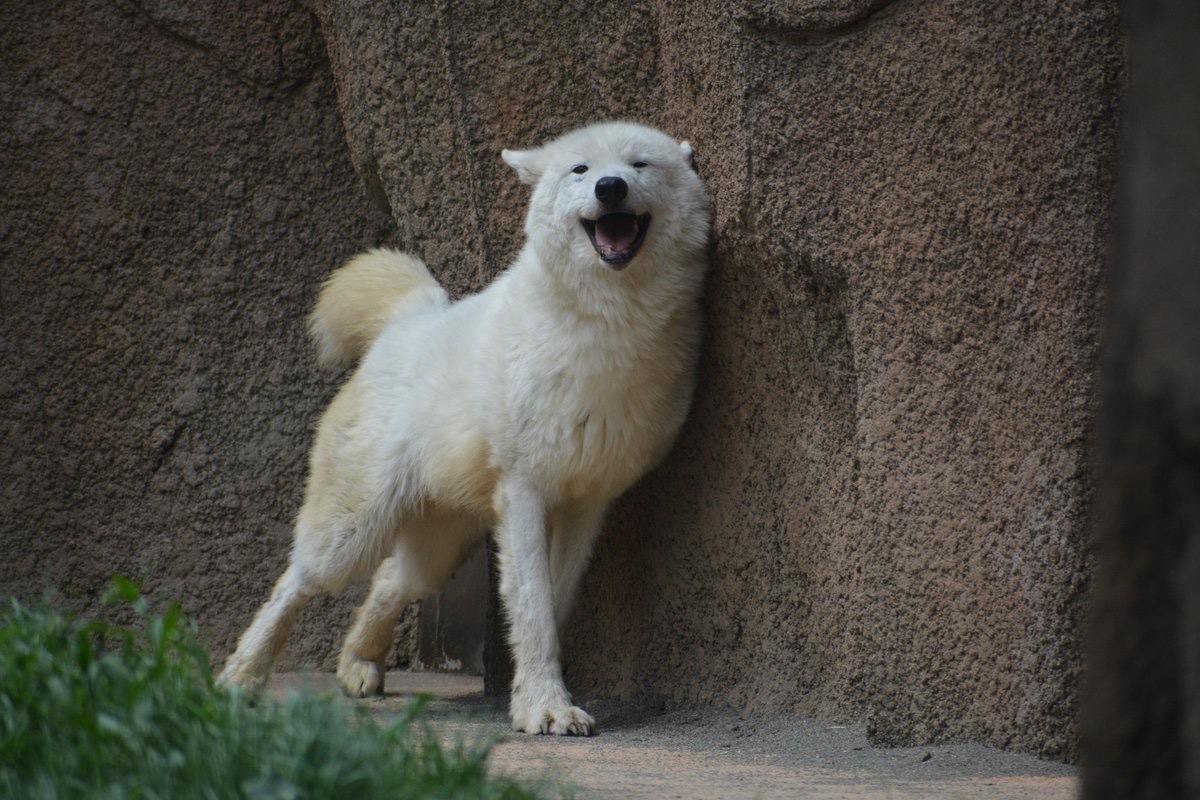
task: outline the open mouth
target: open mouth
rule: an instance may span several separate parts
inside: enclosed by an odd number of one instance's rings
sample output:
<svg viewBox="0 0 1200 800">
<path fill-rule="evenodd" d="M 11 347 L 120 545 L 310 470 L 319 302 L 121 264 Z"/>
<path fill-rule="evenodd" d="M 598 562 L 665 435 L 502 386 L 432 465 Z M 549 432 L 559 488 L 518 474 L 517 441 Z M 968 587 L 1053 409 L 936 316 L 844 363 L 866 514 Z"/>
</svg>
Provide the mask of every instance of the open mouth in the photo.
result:
<svg viewBox="0 0 1200 800">
<path fill-rule="evenodd" d="M 614 212 L 602 216 L 595 220 L 582 219 L 581 223 L 587 234 L 593 247 L 604 262 L 618 270 L 622 269 L 634 258 L 643 242 L 650 223 L 650 213 L 638 215 L 626 212 Z"/>
</svg>

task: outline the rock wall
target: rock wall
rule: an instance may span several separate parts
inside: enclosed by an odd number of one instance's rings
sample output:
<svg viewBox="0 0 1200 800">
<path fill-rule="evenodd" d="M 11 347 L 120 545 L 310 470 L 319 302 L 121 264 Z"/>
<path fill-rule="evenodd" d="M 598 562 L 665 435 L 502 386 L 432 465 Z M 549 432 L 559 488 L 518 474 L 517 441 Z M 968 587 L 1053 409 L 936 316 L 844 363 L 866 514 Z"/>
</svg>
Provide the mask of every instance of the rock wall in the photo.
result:
<svg viewBox="0 0 1200 800">
<path fill-rule="evenodd" d="M 868 720 L 879 743 L 972 739 L 1063 758 L 1074 754 L 1081 621 L 1090 572 L 1086 530 L 1092 486 L 1087 457 L 1123 56 L 1114 3 L 876 0 L 598 4 L 547 2 L 419 5 L 353 0 L 301 10 L 267 2 L 256 12 L 169 2 L 52 17 L 6 7 L 0 37 L 5 59 L 5 174 L 21 191 L 5 195 L 3 349 L 21 372 L 3 388 L 7 462 L 3 589 L 23 592 L 43 578 L 90 589 L 116 564 L 148 576 L 197 611 L 219 650 L 228 648 L 281 565 L 288 521 L 298 505 L 309 428 L 336 381 L 313 370 L 301 323 L 322 274 L 364 244 L 391 240 L 422 255 L 457 294 L 486 284 L 518 249 L 525 193 L 497 156 L 502 147 L 522 147 L 596 118 L 639 118 L 692 141 L 717 209 L 707 305 L 709 332 L 693 416 L 671 458 L 615 509 L 584 588 L 566 647 L 568 681 L 580 695 L 613 694 L 658 703 L 712 703 Z M 323 604 L 302 621 L 293 657 L 334 654 L 345 604 Z"/>
<path fill-rule="evenodd" d="M 196 616 L 218 653 L 228 650 L 283 568 L 303 485 L 310 430 L 340 378 L 317 370 L 303 324 L 322 278 L 345 255 L 394 235 L 393 222 L 371 206 L 348 159 L 320 29 L 310 14 L 285 2 L 263 3 L 250 12 L 237 2 L 162 4 L 5 4 L 0 10 L 0 360 L 0 593 L 36 596 L 51 585 L 82 609 L 93 604 L 115 571 L 143 581 L 149 593 L 178 600 Z M 351 610 L 351 599 L 316 603 L 306 615 L 284 665 L 330 664 Z"/>
</svg>

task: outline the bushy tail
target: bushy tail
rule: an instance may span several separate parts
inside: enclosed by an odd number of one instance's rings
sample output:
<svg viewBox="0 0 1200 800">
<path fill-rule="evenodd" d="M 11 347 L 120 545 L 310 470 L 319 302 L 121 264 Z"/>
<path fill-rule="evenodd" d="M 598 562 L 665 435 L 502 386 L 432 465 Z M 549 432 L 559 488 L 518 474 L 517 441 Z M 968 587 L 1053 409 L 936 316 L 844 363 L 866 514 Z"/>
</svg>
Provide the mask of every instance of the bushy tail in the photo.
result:
<svg viewBox="0 0 1200 800">
<path fill-rule="evenodd" d="M 315 308 L 309 319 L 308 328 L 319 349 L 318 356 L 320 363 L 331 366 L 352 363 L 361 357 L 391 319 L 416 311 L 444 307 L 449 303 L 447 294 L 420 260 L 398 251 L 379 248 L 361 254 L 333 273 L 323 285 Z"/>
</svg>

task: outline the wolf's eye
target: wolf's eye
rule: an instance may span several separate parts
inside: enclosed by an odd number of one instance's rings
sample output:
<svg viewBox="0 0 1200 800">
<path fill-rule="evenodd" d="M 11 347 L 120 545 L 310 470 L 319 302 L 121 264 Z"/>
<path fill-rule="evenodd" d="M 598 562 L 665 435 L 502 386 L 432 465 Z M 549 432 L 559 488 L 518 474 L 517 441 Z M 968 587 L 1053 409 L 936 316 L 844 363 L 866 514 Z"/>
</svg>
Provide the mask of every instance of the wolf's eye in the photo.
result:
<svg viewBox="0 0 1200 800">
<path fill-rule="evenodd" d="M 585 164 L 579 164 L 574 166 L 572 170 L 573 174 L 582 175 L 588 171 L 588 166 Z"/>
<path fill-rule="evenodd" d="M 648 166 L 647 162 L 641 161 L 637 161 L 632 164 L 633 167 L 637 169 L 642 169 Z"/>
</svg>

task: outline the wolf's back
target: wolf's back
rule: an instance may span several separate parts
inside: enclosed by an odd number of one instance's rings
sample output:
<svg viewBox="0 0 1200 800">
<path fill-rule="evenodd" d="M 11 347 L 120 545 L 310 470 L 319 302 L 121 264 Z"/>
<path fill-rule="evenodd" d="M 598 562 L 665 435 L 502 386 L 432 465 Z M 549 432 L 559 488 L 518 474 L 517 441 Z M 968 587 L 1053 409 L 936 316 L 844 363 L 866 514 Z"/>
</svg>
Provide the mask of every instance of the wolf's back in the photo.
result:
<svg viewBox="0 0 1200 800">
<path fill-rule="evenodd" d="M 309 319 L 308 328 L 318 347 L 318 360 L 326 366 L 352 363 L 361 357 L 392 319 L 414 312 L 445 307 L 449 302 L 448 296 L 419 259 L 394 250 L 379 248 L 361 254 L 333 273 L 323 285 L 315 308 Z"/>
</svg>

